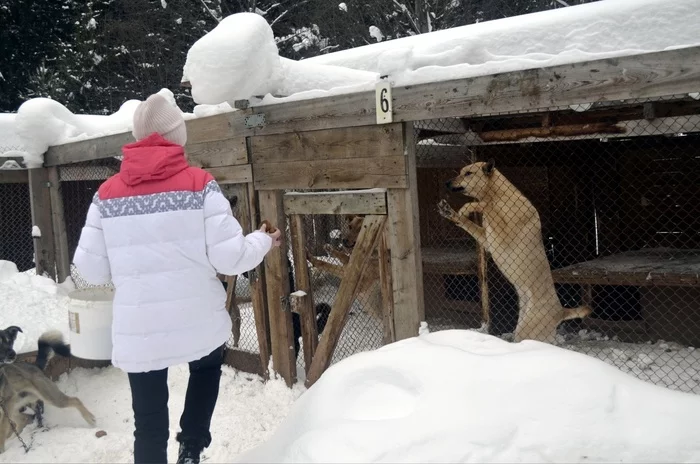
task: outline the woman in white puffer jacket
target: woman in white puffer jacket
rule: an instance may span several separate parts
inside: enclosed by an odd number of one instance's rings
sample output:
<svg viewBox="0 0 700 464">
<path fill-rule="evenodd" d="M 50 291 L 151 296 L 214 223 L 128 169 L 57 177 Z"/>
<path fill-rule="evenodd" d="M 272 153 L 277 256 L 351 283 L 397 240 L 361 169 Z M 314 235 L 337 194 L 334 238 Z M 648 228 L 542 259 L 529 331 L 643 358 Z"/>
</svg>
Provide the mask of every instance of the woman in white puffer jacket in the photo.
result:
<svg viewBox="0 0 700 464">
<path fill-rule="evenodd" d="M 209 427 L 218 394 L 224 345 L 231 333 L 231 319 L 225 309 L 226 293 L 216 274 L 238 275 L 259 265 L 272 247 L 280 245 L 280 231 L 268 235 L 264 229 L 245 235 L 214 178 L 204 170 L 189 166 L 185 157 L 186 129 L 181 111 L 160 95 L 154 94 L 138 106 L 134 115 L 133 133 L 137 142 L 124 146 L 120 172 L 103 183 L 93 198 L 73 261 L 80 275 L 91 284 L 113 283 L 115 287 L 112 335 L 113 346 L 112 363 L 129 374 L 135 420 L 134 462 L 167 462 L 167 443 L 169 435 L 167 368 L 176 364 L 190 363 L 190 375 L 184 411 L 180 423 L 182 431 L 176 436 L 180 446 L 178 462 L 199 462 L 199 455 L 211 442 Z"/>
</svg>

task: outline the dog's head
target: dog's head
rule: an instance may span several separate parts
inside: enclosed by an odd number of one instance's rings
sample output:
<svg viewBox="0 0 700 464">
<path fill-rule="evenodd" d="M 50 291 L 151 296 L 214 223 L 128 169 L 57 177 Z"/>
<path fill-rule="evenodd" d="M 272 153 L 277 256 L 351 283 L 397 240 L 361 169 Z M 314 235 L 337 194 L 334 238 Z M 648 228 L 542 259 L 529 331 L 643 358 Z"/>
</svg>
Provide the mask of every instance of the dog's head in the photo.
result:
<svg viewBox="0 0 700 464">
<path fill-rule="evenodd" d="M 23 332 L 20 327 L 14 326 L 10 326 L 3 330 L 0 330 L 0 364 L 11 363 L 15 361 L 17 355 L 13 348 L 18 333 Z"/>
<path fill-rule="evenodd" d="M 347 230 L 343 233 L 342 242 L 344 248 L 351 249 L 355 246 L 356 242 L 361 230 L 364 218 L 364 215 L 346 215 L 345 218 L 347 226 Z"/>
<path fill-rule="evenodd" d="M 446 186 L 448 190 L 467 196 L 480 199 L 484 196 L 484 192 L 488 186 L 493 176 L 495 169 L 495 161 L 492 159 L 487 162 L 478 162 L 465 166 L 460 172 L 458 176 L 447 181 Z"/>
</svg>

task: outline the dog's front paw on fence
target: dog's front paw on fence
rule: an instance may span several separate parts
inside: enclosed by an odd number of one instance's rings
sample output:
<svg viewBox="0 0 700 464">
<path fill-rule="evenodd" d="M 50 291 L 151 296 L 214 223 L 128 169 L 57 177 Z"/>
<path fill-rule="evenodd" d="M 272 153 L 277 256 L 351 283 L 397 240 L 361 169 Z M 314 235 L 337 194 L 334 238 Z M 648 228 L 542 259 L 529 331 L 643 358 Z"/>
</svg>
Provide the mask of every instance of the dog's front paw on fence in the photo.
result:
<svg viewBox="0 0 700 464">
<path fill-rule="evenodd" d="M 445 198 L 438 203 L 437 208 L 438 213 L 443 217 L 450 220 L 454 220 L 455 212 Z"/>
</svg>

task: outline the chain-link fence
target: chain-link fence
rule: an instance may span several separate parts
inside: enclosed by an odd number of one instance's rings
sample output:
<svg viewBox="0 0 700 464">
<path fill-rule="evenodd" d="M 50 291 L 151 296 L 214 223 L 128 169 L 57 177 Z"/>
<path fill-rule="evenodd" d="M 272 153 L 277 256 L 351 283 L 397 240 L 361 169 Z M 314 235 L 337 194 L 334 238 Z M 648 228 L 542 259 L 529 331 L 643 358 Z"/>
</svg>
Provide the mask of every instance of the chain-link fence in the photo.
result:
<svg viewBox="0 0 700 464">
<path fill-rule="evenodd" d="M 601 359 L 643 379 L 675 389 L 700 393 L 700 355 L 693 349 L 700 344 L 700 102 L 684 95 L 652 101 L 631 101 L 546 109 L 538 112 L 484 115 L 463 120 L 432 120 L 416 124 L 419 189 L 426 314 L 430 329 L 465 328 L 480 330 L 509 339 L 533 338 L 556 343 Z M 571 317 L 553 330 L 563 317 Z"/>
<path fill-rule="evenodd" d="M 32 225 L 29 189 L 27 182 L 0 183 L 0 260 L 7 260 L 15 263 L 21 272 L 34 268 L 34 250 L 32 234 Z"/>
</svg>

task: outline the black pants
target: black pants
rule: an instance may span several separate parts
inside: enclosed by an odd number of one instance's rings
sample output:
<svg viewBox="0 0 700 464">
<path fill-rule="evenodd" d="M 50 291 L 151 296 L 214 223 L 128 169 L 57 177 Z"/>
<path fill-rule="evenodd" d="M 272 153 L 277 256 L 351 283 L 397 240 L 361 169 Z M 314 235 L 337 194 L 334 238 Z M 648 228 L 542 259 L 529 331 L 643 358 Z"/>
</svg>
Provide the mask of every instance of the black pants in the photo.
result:
<svg viewBox="0 0 700 464">
<path fill-rule="evenodd" d="M 169 392 L 167 382 L 168 368 L 162 370 L 128 374 L 132 395 L 132 404 L 135 422 L 134 463 L 167 463 L 167 444 L 169 437 L 169 417 L 168 404 Z M 205 357 L 189 363 L 190 374 L 183 413 L 180 420 L 181 431 L 176 437 L 179 442 L 186 442 L 202 449 L 208 447 L 211 442 L 210 423 L 217 400 L 223 360 L 224 346 L 221 346 Z"/>
</svg>

